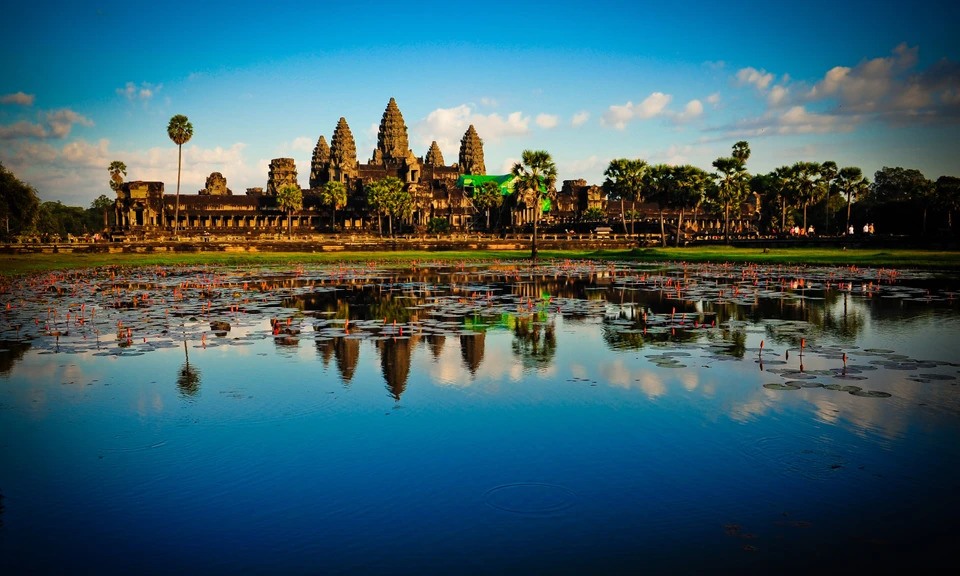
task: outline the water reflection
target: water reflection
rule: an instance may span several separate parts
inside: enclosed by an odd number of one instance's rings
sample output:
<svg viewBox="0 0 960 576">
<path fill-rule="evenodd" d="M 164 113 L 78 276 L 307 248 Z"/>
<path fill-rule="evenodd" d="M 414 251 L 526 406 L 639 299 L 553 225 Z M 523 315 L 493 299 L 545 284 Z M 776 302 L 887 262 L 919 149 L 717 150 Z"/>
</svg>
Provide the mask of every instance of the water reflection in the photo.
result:
<svg viewBox="0 0 960 576">
<path fill-rule="evenodd" d="M 960 508 L 949 484 L 960 471 L 960 362 L 955 347 L 960 325 L 954 282 L 920 273 L 835 268 L 564 263 L 423 264 L 406 271 L 368 264 L 288 269 L 181 268 L 109 269 L 25 278 L 0 301 L 0 429 L 0 474 L 7 506 L 0 554 L 10 572 L 242 572 L 266 564 L 281 574 L 321 565 L 336 573 L 462 573 L 464 556 L 496 574 L 518 569 L 510 560 L 532 558 L 525 572 L 614 572 L 610 557 L 658 568 L 659 573 L 757 572 L 820 567 L 869 539 L 883 540 L 885 550 L 926 551 L 923 538 L 944 538 Z M 920 527 L 924 537 L 906 542 L 902 526 Z"/>
</svg>

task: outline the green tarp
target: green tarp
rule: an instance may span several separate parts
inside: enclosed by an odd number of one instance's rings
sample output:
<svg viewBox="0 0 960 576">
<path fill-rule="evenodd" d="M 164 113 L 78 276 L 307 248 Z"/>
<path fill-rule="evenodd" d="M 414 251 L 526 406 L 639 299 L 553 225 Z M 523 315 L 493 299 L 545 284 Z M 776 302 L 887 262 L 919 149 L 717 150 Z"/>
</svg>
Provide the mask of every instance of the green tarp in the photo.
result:
<svg viewBox="0 0 960 576">
<path fill-rule="evenodd" d="M 513 187 L 515 176 L 512 174 L 504 175 L 462 175 L 458 178 L 456 186 L 467 191 L 472 197 L 472 189 L 481 188 L 485 182 L 492 181 L 497 183 L 503 196 L 510 196 L 513 192 Z M 551 209 L 551 203 L 549 198 L 544 198 L 542 202 L 542 211 L 548 211 Z"/>
</svg>

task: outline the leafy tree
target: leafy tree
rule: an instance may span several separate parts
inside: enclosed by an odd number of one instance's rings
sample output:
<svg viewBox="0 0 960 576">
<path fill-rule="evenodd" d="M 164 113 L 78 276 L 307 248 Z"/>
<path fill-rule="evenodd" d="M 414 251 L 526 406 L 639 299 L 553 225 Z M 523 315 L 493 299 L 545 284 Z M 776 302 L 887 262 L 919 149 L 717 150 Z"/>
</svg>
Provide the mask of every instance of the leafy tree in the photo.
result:
<svg viewBox="0 0 960 576">
<path fill-rule="evenodd" d="M 191 139 L 194 131 L 193 127 L 186 116 L 178 114 L 172 117 L 168 123 L 167 132 L 169 137 L 178 147 L 178 172 L 175 204 L 174 233 L 176 235 L 179 229 L 179 205 L 180 185 L 182 162 L 182 145 Z"/>
<path fill-rule="evenodd" d="M 545 322 L 539 313 L 514 317 L 514 338 L 512 344 L 513 353 L 519 358 L 525 368 L 545 369 L 550 365 L 556 353 L 556 339 L 555 326 L 553 322 Z"/>
<path fill-rule="evenodd" d="M 749 191 L 749 176 L 746 170 L 746 162 L 750 154 L 749 145 L 744 141 L 740 141 L 734 144 L 731 157 L 720 157 L 711 164 L 718 170 L 716 191 L 718 202 L 724 206 L 724 235 L 725 241 L 729 241 L 729 212 L 731 208 L 738 209 Z"/>
<path fill-rule="evenodd" d="M 405 189 L 404 184 L 399 178 L 391 176 L 371 182 L 366 187 L 368 205 L 380 215 L 385 213 L 388 217 L 389 233 L 393 237 L 393 221 L 395 217 L 404 217 L 408 215 L 412 205 L 412 198 L 409 191 Z"/>
<path fill-rule="evenodd" d="M 864 177 L 859 167 L 845 167 L 839 170 L 836 180 L 837 190 L 846 197 L 847 207 L 845 230 L 849 230 L 850 222 L 852 201 L 861 197 L 867 190 L 869 183 Z"/>
<path fill-rule="evenodd" d="M 871 201 L 878 203 L 911 202 L 920 206 L 922 210 L 922 234 L 926 232 L 927 211 L 933 202 L 935 189 L 934 184 L 924 177 L 920 171 L 914 169 L 894 168 L 885 167 L 876 172 L 871 192 Z"/>
<path fill-rule="evenodd" d="M 3 231 L 5 236 L 9 237 L 16 234 L 33 232 L 39 214 L 40 200 L 36 191 L 32 186 L 21 181 L 0 162 L 0 217 L 3 221 Z"/>
<path fill-rule="evenodd" d="M 557 179 L 557 172 L 555 164 L 548 152 L 540 150 L 524 150 L 521 156 L 521 161 L 514 164 L 511 172 L 515 176 L 514 185 L 514 193 L 530 199 L 527 206 L 532 206 L 534 210 L 532 243 L 531 250 L 531 259 L 535 261 L 537 257 L 537 240 L 538 224 L 543 208 L 544 200 L 551 199 L 554 195 L 554 190 Z"/>
<path fill-rule="evenodd" d="M 303 209 L 303 196 L 302 191 L 298 185 L 288 184 L 277 190 L 277 201 L 280 208 L 287 213 L 288 219 L 288 236 L 292 238 L 292 213 Z"/>
<path fill-rule="evenodd" d="M 833 161 L 824 161 L 820 166 L 818 184 L 821 190 L 820 194 L 824 201 L 824 206 L 825 218 L 823 232 L 825 234 L 829 233 L 830 215 L 830 201 L 835 189 L 834 185 L 835 181 L 838 176 L 838 169 L 837 164 Z"/>
<path fill-rule="evenodd" d="M 603 220 L 606 216 L 604 210 L 598 207 L 593 207 L 587 209 L 583 214 L 583 220 L 593 222 Z"/>
<path fill-rule="evenodd" d="M 104 229 L 109 227 L 108 213 L 115 205 L 116 201 L 111 199 L 105 195 L 102 194 L 91 203 L 90 209 L 103 213 L 103 223 Z"/>
<path fill-rule="evenodd" d="M 669 204 L 671 195 L 673 191 L 673 170 L 671 166 L 664 164 L 652 165 L 645 173 L 644 182 L 645 191 L 644 196 L 648 201 L 657 203 L 659 217 L 661 236 L 661 246 L 666 248 L 667 244 L 663 211 Z"/>
<path fill-rule="evenodd" d="M 345 207 L 347 202 L 347 191 L 344 183 L 337 181 L 328 181 L 320 190 L 320 200 L 325 205 L 331 206 L 332 212 L 331 228 L 335 230 L 336 225 L 335 214 L 337 209 Z"/>
<path fill-rule="evenodd" d="M 449 232 L 450 228 L 450 222 L 445 218 L 431 218 L 427 225 L 427 232 L 433 234 L 443 234 Z"/>
<path fill-rule="evenodd" d="M 946 211 L 948 226 L 952 230 L 952 214 L 960 208 L 960 178 L 949 176 L 941 176 L 936 180 L 935 189 L 936 204 Z"/>
<path fill-rule="evenodd" d="M 501 192 L 500 186 L 497 182 L 488 180 L 479 188 L 474 189 L 473 203 L 476 207 L 486 212 L 486 226 L 489 231 L 490 228 L 490 213 L 492 208 L 499 208 L 503 202 L 503 196 Z"/>
<path fill-rule="evenodd" d="M 809 205 L 817 201 L 821 190 L 818 184 L 820 166 L 817 162 L 800 161 L 792 165 L 789 171 L 789 183 L 795 199 L 802 208 L 803 216 L 803 229 L 807 230 L 807 209 Z"/>
<path fill-rule="evenodd" d="M 127 173 L 127 167 L 124 162 L 116 160 L 110 163 L 108 169 L 110 176 L 110 180 L 109 184 L 111 189 L 116 193 L 122 188 L 123 180 Z"/>
<path fill-rule="evenodd" d="M 685 208 L 693 208 L 701 203 L 708 187 L 710 176 L 707 172 L 695 166 L 689 165 L 673 166 L 671 170 L 673 182 L 667 201 L 670 207 L 679 210 L 676 238 L 676 246 L 679 246 Z"/>
<path fill-rule="evenodd" d="M 606 178 L 602 186 L 610 199 L 619 200 L 624 233 L 627 233 L 625 209 L 625 200 L 636 202 L 640 200 L 643 188 L 643 179 L 648 167 L 646 162 L 640 159 L 632 160 L 624 158 L 611 160 L 604 174 Z M 634 232 L 632 219 L 630 233 Z"/>
</svg>

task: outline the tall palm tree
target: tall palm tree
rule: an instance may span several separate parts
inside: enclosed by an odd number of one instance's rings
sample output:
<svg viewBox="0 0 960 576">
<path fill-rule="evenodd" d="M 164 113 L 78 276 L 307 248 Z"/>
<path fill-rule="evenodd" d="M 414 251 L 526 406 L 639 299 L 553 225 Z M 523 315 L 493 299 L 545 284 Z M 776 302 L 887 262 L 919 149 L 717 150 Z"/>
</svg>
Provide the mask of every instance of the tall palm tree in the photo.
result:
<svg viewBox="0 0 960 576">
<path fill-rule="evenodd" d="M 292 237 L 292 213 L 303 209 L 303 198 L 302 191 L 299 186 L 291 184 L 287 184 L 277 191 L 277 200 L 279 208 L 288 214 L 288 237 Z"/>
<path fill-rule="evenodd" d="M 537 241 L 538 223 L 543 207 L 544 200 L 552 197 L 557 178 L 557 171 L 556 166 L 549 153 L 541 150 L 524 150 L 521 157 L 521 161 L 514 164 L 511 173 L 515 176 L 514 185 L 514 193 L 532 199 L 526 204 L 533 207 L 533 232 L 531 248 L 531 259 L 536 262 L 537 256 Z"/>
<path fill-rule="evenodd" d="M 790 176 L 792 187 L 796 194 L 796 197 L 802 206 L 803 216 L 803 230 L 807 231 L 807 209 L 809 205 L 816 202 L 819 196 L 820 188 L 818 187 L 816 179 L 819 176 L 820 166 L 817 162 L 800 161 L 791 166 Z"/>
<path fill-rule="evenodd" d="M 127 168 L 124 162 L 117 160 L 110 162 L 108 169 L 110 176 L 110 187 L 115 193 L 119 191 L 123 183 L 123 177 L 125 177 L 127 173 Z"/>
<path fill-rule="evenodd" d="M 191 139 L 193 132 L 193 127 L 186 116 L 178 114 L 172 117 L 168 123 L 167 132 L 169 137 L 174 143 L 178 145 L 178 171 L 176 197 L 175 203 L 174 236 L 178 233 L 179 204 L 180 184 L 182 161 L 182 145 Z"/>
<path fill-rule="evenodd" d="M 344 183 L 337 181 L 329 181 L 322 186 L 320 193 L 321 201 L 325 204 L 331 206 L 332 211 L 331 230 L 335 232 L 336 214 L 336 209 L 345 207 L 347 202 L 347 190 Z"/>
<path fill-rule="evenodd" d="M 647 163 L 640 159 L 632 160 L 624 158 L 611 160 L 604 174 L 606 178 L 602 187 L 610 199 L 619 199 L 620 203 L 622 223 L 625 235 L 627 231 L 625 216 L 625 200 L 638 201 L 641 196 L 644 176 L 647 170 Z M 633 220 L 632 218 L 630 233 L 633 234 Z"/>
<path fill-rule="evenodd" d="M 645 185 L 644 198 L 649 202 L 657 203 L 660 226 L 661 244 L 662 248 L 667 246 L 667 241 L 664 218 L 664 209 L 669 205 L 669 199 L 673 189 L 673 167 L 665 164 L 657 164 L 649 167 L 644 176 L 644 187 Z"/>
<path fill-rule="evenodd" d="M 707 172 L 695 166 L 689 165 L 673 166 L 674 184 L 670 196 L 667 200 L 671 207 L 679 210 L 675 245 L 679 247 L 685 209 L 695 207 L 702 201 L 705 194 L 710 176 Z"/>
<path fill-rule="evenodd" d="M 838 176 L 838 168 L 836 162 L 828 160 L 822 163 L 819 170 L 820 178 L 818 182 L 824 199 L 825 219 L 823 233 L 825 234 L 829 233 L 830 215 L 830 200 L 835 190 L 834 183 Z"/>
<path fill-rule="evenodd" d="M 851 210 L 852 200 L 858 197 L 862 188 L 866 186 L 866 181 L 859 167 L 845 167 L 840 169 L 837 178 L 837 185 L 840 193 L 846 195 L 847 207 L 845 230 L 849 230 L 850 224 Z"/>
</svg>

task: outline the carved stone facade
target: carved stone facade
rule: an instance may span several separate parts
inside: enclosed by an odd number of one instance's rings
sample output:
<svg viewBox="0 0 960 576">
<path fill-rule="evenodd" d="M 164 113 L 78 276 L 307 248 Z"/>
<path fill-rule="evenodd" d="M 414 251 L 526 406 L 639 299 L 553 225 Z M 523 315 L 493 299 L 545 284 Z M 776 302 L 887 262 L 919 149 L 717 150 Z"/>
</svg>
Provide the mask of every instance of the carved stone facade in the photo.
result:
<svg viewBox="0 0 960 576">
<path fill-rule="evenodd" d="M 320 188 L 324 182 L 324 174 L 330 164 L 331 150 L 323 135 L 321 135 L 313 152 L 309 182 L 309 187 L 312 189 Z"/>
<path fill-rule="evenodd" d="M 437 142 L 434 139 L 424 159 L 423 165 L 427 166 L 436 167 L 445 165 L 442 153 Z"/>
<path fill-rule="evenodd" d="M 271 160 L 269 165 L 268 180 L 266 191 L 267 195 L 272 196 L 276 196 L 278 191 L 287 185 L 299 186 L 297 179 L 297 173 L 294 159 L 290 158 L 279 158 Z"/>
<path fill-rule="evenodd" d="M 199 194 L 204 195 L 227 196 L 232 195 L 232 191 L 227 187 L 226 178 L 219 172 L 213 172 L 207 178 L 205 184 L 205 188 L 199 191 Z"/>
<path fill-rule="evenodd" d="M 461 145 L 459 155 L 459 165 L 463 174 L 480 175 L 487 173 L 485 168 L 483 148 L 482 142 L 474 126 L 471 124 L 461 140 Z"/>
</svg>

